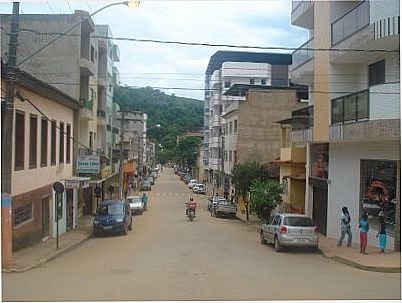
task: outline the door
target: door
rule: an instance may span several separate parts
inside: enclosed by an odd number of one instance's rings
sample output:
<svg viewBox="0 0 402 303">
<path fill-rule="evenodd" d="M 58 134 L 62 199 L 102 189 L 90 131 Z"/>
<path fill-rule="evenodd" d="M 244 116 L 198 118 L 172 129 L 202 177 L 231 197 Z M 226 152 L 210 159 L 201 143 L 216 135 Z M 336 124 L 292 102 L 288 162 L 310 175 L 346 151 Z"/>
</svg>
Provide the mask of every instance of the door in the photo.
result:
<svg viewBox="0 0 402 303">
<path fill-rule="evenodd" d="M 320 187 L 315 187 L 314 185 L 313 190 L 313 219 L 317 225 L 319 232 L 324 235 L 327 235 L 327 217 L 328 195 L 328 190 Z"/>
<path fill-rule="evenodd" d="M 68 231 L 73 229 L 73 213 L 74 209 L 73 204 L 73 189 L 67 189 L 66 192 L 66 199 L 67 197 L 66 206 L 67 213 L 66 222 L 66 230 Z"/>
<path fill-rule="evenodd" d="M 48 238 L 49 234 L 50 214 L 49 203 L 49 196 L 45 196 L 47 197 L 42 198 L 42 239 Z"/>
<path fill-rule="evenodd" d="M 92 187 L 88 187 L 83 189 L 83 194 L 84 202 L 83 215 L 91 215 L 92 213 Z"/>
<path fill-rule="evenodd" d="M 268 241 L 273 243 L 275 234 L 277 229 L 279 228 L 281 218 L 280 215 L 275 215 L 272 221 L 267 227 L 267 235 Z"/>
</svg>

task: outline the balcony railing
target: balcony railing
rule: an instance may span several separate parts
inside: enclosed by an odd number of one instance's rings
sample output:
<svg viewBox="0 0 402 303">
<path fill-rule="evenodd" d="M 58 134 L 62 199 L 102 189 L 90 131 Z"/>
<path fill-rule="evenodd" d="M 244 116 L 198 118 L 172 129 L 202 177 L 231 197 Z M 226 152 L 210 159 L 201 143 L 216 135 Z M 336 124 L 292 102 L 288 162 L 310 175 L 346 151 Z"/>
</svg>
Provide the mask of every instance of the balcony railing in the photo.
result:
<svg viewBox="0 0 402 303">
<path fill-rule="evenodd" d="M 307 129 L 311 128 L 313 125 L 313 116 L 314 108 L 313 106 L 309 106 L 304 108 L 293 111 L 292 112 L 292 131 L 295 131 Z"/>
<path fill-rule="evenodd" d="M 354 93 L 350 94 L 337 98 L 331 100 L 331 124 L 360 121 L 361 120 L 365 120 L 369 118 L 369 90 L 364 90 Z"/>
<path fill-rule="evenodd" d="M 363 1 L 351 10 L 331 24 L 331 36 L 332 46 L 351 36 L 369 24 L 370 20 L 370 5 L 369 1 Z"/>
<path fill-rule="evenodd" d="M 292 60 L 293 70 L 307 62 L 312 59 L 313 59 L 314 55 L 314 38 L 312 38 L 306 42 L 296 50 L 292 53 Z"/>
</svg>

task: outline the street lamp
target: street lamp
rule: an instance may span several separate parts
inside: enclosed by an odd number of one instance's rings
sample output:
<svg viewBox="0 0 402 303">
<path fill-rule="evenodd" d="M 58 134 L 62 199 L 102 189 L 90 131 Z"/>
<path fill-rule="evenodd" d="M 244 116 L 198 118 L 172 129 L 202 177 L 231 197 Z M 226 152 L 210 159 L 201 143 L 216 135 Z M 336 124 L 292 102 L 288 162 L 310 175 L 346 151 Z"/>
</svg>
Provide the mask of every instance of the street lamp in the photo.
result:
<svg viewBox="0 0 402 303">
<path fill-rule="evenodd" d="M 97 10 L 72 26 L 62 33 L 59 34 L 54 38 L 30 55 L 23 59 L 14 66 L 18 67 L 34 56 L 41 51 L 46 48 L 51 44 L 61 37 L 65 35 L 74 29 L 82 23 L 86 21 L 99 12 L 113 6 L 120 5 L 125 5 L 129 7 L 130 8 L 138 8 L 140 3 L 140 1 L 124 1 L 120 2 L 117 2 L 109 4 Z"/>
</svg>

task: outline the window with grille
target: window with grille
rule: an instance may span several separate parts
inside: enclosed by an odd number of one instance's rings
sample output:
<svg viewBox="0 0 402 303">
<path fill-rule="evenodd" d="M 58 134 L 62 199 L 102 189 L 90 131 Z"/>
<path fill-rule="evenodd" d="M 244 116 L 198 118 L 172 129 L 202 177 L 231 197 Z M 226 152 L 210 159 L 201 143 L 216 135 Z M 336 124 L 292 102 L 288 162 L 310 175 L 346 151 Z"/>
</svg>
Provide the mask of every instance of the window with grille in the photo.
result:
<svg viewBox="0 0 402 303">
<path fill-rule="evenodd" d="M 13 223 L 14 227 L 20 226 L 21 225 L 33 219 L 33 204 L 31 203 L 27 204 L 25 204 L 25 205 L 14 208 L 13 213 Z"/>
<path fill-rule="evenodd" d="M 25 114 L 22 112 L 18 111 L 16 112 L 15 121 L 15 170 L 23 170 L 24 168 L 24 160 L 25 156 L 24 152 L 25 148 Z"/>
</svg>

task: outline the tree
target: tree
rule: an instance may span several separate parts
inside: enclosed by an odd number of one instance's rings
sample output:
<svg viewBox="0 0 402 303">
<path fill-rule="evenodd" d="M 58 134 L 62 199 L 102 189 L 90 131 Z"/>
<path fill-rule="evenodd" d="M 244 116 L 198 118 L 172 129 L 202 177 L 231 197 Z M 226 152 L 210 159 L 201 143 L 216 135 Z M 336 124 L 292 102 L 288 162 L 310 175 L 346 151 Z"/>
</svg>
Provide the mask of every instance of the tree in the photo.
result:
<svg viewBox="0 0 402 303">
<path fill-rule="evenodd" d="M 259 218 L 269 218 L 271 213 L 273 209 L 279 205 L 282 200 L 281 197 L 282 187 L 278 181 L 270 180 L 264 180 L 266 181 L 258 180 L 254 180 L 250 188 L 250 203 L 251 209 L 253 209 Z"/>
<path fill-rule="evenodd" d="M 236 189 L 236 193 L 241 196 L 245 204 L 246 212 L 246 220 L 249 221 L 248 194 L 253 183 L 253 181 L 260 180 L 267 180 L 269 177 L 266 171 L 262 165 L 255 161 L 251 162 L 250 161 L 243 164 L 235 164 L 231 172 L 232 176 L 232 181 Z"/>
</svg>

